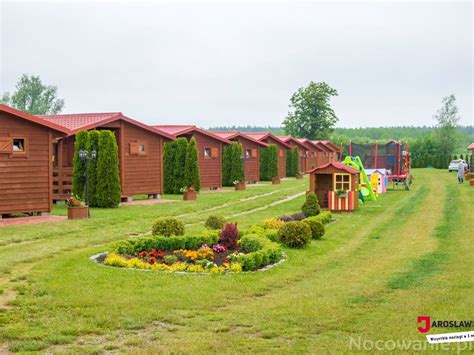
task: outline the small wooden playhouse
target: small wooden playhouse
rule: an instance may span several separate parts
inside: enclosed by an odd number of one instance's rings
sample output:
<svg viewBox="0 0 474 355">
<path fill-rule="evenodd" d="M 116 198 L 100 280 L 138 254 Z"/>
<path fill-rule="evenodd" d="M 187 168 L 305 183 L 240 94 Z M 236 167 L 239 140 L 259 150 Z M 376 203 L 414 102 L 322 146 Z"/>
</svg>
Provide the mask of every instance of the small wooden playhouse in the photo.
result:
<svg viewBox="0 0 474 355">
<path fill-rule="evenodd" d="M 359 171 L 353 168 L 347 166 L 339 162 L 330 162 L 317 167 L 309 171 L 310 179 L 310 191 L 316 193 L 321 207 L 333 211 L 351 211 L 358 208 L 359 196 L 358 186 L 359 184 Z"/>
</svg>

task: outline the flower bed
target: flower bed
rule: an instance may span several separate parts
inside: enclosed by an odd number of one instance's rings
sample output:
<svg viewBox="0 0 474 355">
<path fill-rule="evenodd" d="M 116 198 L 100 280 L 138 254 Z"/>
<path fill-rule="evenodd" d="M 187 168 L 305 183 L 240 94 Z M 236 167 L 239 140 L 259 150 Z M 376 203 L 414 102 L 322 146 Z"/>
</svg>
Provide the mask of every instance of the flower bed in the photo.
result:
<svg viewBox="0 0 474 355">
<path fill-rule="evenodd" d="M 217 273 L 252 271 L 277 262 L 282 259 L 282 252 L 278 244 L 258 235 L 247 235 L 238 240 L 236 245 L 225 246 L 218 231 L 208 231 L 196 236 L 173 236 L 167 237 L 163 236 L 143 237 L 120 242 L 116 246 L 113 251 L 97 261 L 103 264 L 116 267 L 178 272 Z"/>
</svg>

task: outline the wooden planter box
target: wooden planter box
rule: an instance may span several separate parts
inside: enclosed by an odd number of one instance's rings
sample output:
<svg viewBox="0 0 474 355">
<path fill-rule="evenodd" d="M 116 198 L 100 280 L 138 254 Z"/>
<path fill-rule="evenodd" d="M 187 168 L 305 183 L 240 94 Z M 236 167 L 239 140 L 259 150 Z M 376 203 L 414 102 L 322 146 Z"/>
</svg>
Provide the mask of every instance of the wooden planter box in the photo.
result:
<svg viewBox="0 0 474 355">
<path fill-rule="evenodd" d="M 84 219 L 88 218 L 88 207 L 72 207 L 68 206 L 68 219 Z"/>
<path fill-rule="evenodd" d="M 304 175 L 302 174 L 297 174 L 296 177 L 296 179 L 303 179 Z"/>
<path fill-rule="evenodd" d="M 474 179 L 470 179 L 472 180 L 469 180 L 470 184 L 470 186 L 474 186 Z"/>
<path fill-rule="evenodd" d="M 197 198 L 197 192 L 195 191 L 191 191 L 193 192 L 184 192 L 183 195 L 183 200 L 187 201 L 192 200 L 196 200 Z"/>
<path fill-rule="evenodd" d="M 279 184 L 281 183 L 281 179 L 279 177 L 275 177 L 273 178 L 272 179 L 272 184 Z"/>
<path fill-rule="evenodd" d="M 246 185 L 245 182 L 241 182 L 239 183 L 238 183 L 234 185 L 235 189 L 235 191 L 241 191 L 246 189 Z"/>
</svg>

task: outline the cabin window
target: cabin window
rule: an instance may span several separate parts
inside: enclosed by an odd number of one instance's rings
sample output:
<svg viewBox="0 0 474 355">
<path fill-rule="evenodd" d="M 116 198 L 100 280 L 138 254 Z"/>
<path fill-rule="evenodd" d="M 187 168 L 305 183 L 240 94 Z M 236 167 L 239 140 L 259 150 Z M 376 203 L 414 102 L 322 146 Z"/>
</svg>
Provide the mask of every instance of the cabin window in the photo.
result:
<svg viewBox="0 0 474 355">
<path fill-rule="evenodd" d="M 138 154 L 141 155 L 145 155 L 147 153 L 146 146 L 145 144 L 139 144 L 138 149 Z"/>
<path fill-rule="evenodd" d="M 146 142 L 143 142 L 137 141 L 135 142 L 131 142 L 129 146 L 129 151 L 131 155 L 147 155 L 147 146 Z"/>
<path fill-rule="evenodd" d="M 350 191 L 351 187 L 350 174 L 335 174 L 334 177 L 334 183 L 335 191 L 340 190 Z"/>
<path fill-rule="evenodd" d="M 13 147 L 13 154 L 26 154 L 26 138 L 13 138 L 12 149 Z"/>
<path fill-rule="evenodd" d="M 204 157 L 207 158 L 211 158 L 211 148 L 204 148 Z"/>
<path fill-rule="evenodd" d="M 246 158 L 248 159 L 252 157 L 252 150 L 250 149 L 246 149 Z"/>
</svg>

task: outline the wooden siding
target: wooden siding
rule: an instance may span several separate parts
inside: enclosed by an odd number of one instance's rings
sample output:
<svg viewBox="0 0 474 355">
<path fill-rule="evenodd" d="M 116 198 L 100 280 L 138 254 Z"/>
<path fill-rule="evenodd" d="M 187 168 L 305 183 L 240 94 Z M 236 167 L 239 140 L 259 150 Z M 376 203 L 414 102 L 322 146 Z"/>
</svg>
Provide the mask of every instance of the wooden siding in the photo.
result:
<svg viewBox="0 0 474 355">
<path fill-rule="evenodd" d="M 13 153 L 0 153 L 0 214 L 40 212 L 48 212 L 52 209 L 51 198 L 52 173 L 51 160 L 52 134 L 50 129 L 41 126 L 16 117 L 7 113 L 0 112 L 0 137 L 17 137 L 26 139 L 26 153 L 23 157 Z"/>
<path fill-rule="evenodd" d="M 244 157 L 247 149 L 249 149 L 256 153 L 256 156 L 253 156 L 244 160 L 244 174 L 246 182 L 258 182 L 260 179 L 260 169 L 259 165 L 261 145 L 239 136 L 236 140 L 241 144 L 242 144 Z"/>
<path fill-rule="evenodd" d="M 199 165 L 201 188 L 218 188 L 222 187 L 222 143 L 218 140 L 195 131 L 192 135 L 196 140 L 199 156 Z M 204 148 L 210 148 L 217 156 L 205 157 L 204 152 Z"/>
<path fill-rule="evenodd" d="M 122 121 L 121 136 L 123 141 L 121 145 L 122 167 L 121 165 L 122 177 L 122 196 L 132 196 L 140 194 L 160 194 L 163 192 L 162 183 L 162 169 L 161 158 L 163 141 L 161 137 L 141 128 Z M 130 154 L 130 147 L 131 143 L 145 144 L 146 154 Z"/>
<path fill-rule="evenodd" d="M 275 140 L 271 137 L 269 137 L 264 140 L 265 143 L 278 145 L 277 146 L 279 150 L 279 177 L 282 178 L 286 176 L 286 150 L 287 150 L 286 146 L 281 144 L 280 142 Z M 283 150 L 284 154 L 281 157 L 280 151 Z"/>
</svg>

